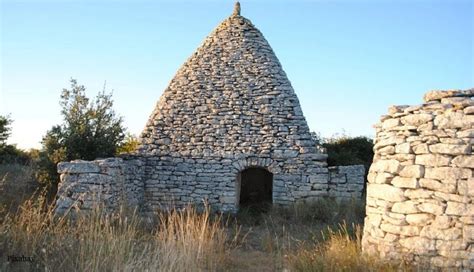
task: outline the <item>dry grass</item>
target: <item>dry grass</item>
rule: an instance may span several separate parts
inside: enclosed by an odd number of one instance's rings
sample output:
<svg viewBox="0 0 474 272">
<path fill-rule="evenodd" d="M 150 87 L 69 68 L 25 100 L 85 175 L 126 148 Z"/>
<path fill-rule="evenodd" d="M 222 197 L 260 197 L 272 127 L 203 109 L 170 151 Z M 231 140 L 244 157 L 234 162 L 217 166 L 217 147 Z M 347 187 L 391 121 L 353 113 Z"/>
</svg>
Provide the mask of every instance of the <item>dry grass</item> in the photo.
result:
<svg viewBox="0 0 474 272">
<path fill-rule="evenodd" d="M 122 209 L 114 214 L 103 214 L 99 206 L 90 214 L 77 216 L 74 221 L 64 217 L 55 217 L 41 194 L 24 201 L 16 211 L 11 204 L 8 213 L 0 216 L 0 271 L 227 271 L 393 271 L 403 271 L 411 268 L 397 264 L 385 264 L 381 261 L 362 254 L 360 243 L 365 204 L 357 201 L 346 202 L 324 199 L 314 203 L 302 203 L 289 207 L 274 207 L 264 213 L 256 213 L 251 210 L 244 210 L 235 215 L 224 216 L 212 213 L 207 207 L 199 213 L 194 207 L 157 213 L 152 224 L 139 217 L 133 210 Z M 15 199 L 29 179 L 20 175 L 28 170 L 16 168 L 17 174 L 9 176 L 18 178 L 16 185 L 0 192 L 10 203 L 21 201 Z M 9 255 L 33 257 L 33 262 L 8 262 Z"/>
<path fill-rule="evenodd" d="M 237 266 L 236 270 L 249 271 L 279 271 L 283 270 L 294 271 L 411 271 L 415 268 L 399 263 L 387 263 L 383 260 L 367 256 L 361 251 L 361 237 L 363 220 L 365 212 L 365 203 L 355 200 L 342 202 L 331 199 L 322 199 L 313 203 L 300 203 L 287 207 L 274 207 L 266 214 L 253 214 L 248 211 L 243 211 L 237 217 L 237 224 L 243 224 L 244 231 L 248 231 L 247 241 L 244 245 L 245 252 L 235 251 L 231 258 L 253 263 L 251 268 L 244 263 Z"/>
<path fill-rule="evenodd" d="M 90 215 L 77 217 L 73 222 L 65 217 L 58 218 L 53 216 L 52 210 L 44 208 L 44 197 L 36 201 L 30 200 L 25 202 L 18 213 L 14 215 L 7 215 L 0 226 L 0 245 L 7 256 L 1 256 L 0 270 L 24 271 L 29 270 L 52 271 L 178 271 L 215 270 L 220 266 L 225 265 L 229 250 L 233 243 L 226 243 L 233 240 L 227 236 L 227 231 L 220 220 L 211 220 L 209 208 L 199 214 L 192 208 L 159 214 L 160 224 L 154 226 L 151 231 L 143 226 L 143 223 L 136 213 L 128 213 L 124 211 L 111 215 L 106 215 L 95 209 Z M 8 263 L 8 255 L 33 256 L 34 262 Z"/>
<path fill-rule="evenodd" d="M 307 245 L 302 245 L 296 252 L 289 254 L 289 262 L 291 267 L 296 271 L 359 271 L 363 272 L 368 271 L 411 271 L 410 267 L 399 264 L 391 263 L 387 263 L 381 260 L 366 255 L 361 252 L 361 236 L 362 230 L 360 225 L 353 225 L 349 228 L 344 222 L 336 229 L 328 228 L 323 234 L 323 241 Z"/>
<path fill-rule="evenodd" d="M 0 164 L 0 218 L 7 212 L 15 212 L 21 204 L 33 194 L 38 187 L 37 183 L 34 179 L 34 172 L 33 167 L 17 164 Z"/>
</svg>

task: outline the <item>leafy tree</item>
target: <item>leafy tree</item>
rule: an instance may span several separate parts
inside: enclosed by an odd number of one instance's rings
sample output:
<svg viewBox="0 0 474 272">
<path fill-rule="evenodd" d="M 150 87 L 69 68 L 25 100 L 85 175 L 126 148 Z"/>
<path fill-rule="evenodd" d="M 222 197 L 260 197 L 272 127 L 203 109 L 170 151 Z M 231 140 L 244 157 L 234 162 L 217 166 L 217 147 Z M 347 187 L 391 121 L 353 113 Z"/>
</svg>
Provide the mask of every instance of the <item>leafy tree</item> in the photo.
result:
<svg viewBox="0 0 474 272">
<path fill-rule="evenodd" d="M 39 155 L 38 169 L 36 175 L 39 181 L 50 188 L 51 196 L 54 196 L 59 179 L 55 169 L 58 162 L 78 159 L 89 160 L 100 158 L 113 156 L 117 153 L 117 149 L 121 144 L 125 136 L 125 129 L 123 126 L 121 117 L 117 116 L 113 108 L 112 93 L 106 93 L 104 88 L 97 96 L 94 100 L 90 100 L 85 93 L 86 89 L 83 85 L 79 85 L 75 79 L 71 79 L 71 85 L 70 89 L 63 89 L 60 97 L 61 113 L 63 120 L 62 124 L 53 126 L 42 139 L 42 149 Z"/>
<path fill-rule="evenodd" d="M 6 142 L 9 136 L 10 136 L 11 128 L 10 128 L 12 121 L 9 117 L 10 116 L 0 116 L 0 149 L 6 145 Z"/>
</svg>

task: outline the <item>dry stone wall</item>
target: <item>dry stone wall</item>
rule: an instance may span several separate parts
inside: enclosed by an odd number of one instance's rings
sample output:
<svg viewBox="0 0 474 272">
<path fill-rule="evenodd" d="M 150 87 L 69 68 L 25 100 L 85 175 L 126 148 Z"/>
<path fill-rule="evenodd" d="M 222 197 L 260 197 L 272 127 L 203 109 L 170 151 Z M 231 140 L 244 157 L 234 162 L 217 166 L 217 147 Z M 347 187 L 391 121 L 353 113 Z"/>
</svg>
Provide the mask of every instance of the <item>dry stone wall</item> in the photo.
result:
<svg viewBox="0 0 474 272">
<path fill-rule="evenodd" d="M 91 161 L 85 161 L 79 160 L 68 162 L 58 163 L 58 172 L 60 175 L 60 181 L 57 194 L 58 196 L 55 209 L 57 214 L 63 214 L 80 210 L 86 211 L 98 206 L 102 207 L 110 211 L 117 209 L 121 203 L 129 206 L 139 208 L 143 205 L 144 185 L 142 179 L 143 163 L 140 159 L 134 158 L 125 159 L 119 158 L 110 158 Z"/>
<path fill-rule="evenodd" d="M 433 268 L 436 267 L 474 269 L 474 181 L 473 177 L 474 159 L 472 148 L 474 141 L 474 89 L 463 91 L 433 91 L 425 94 L 425 104 L 414 106 L 393 106 L 376 126 L 375 152 L 374 161 L 369 172 L 367 190 L 367 202 L 363 241 L 363 251 L 390 259 L 403 259 Z"/>
<path fill-rule="evenodd" d="M 359 194 L 361 182 L 350 184 L 353 177 L 351 168 L 335 170 L 333 183 L 329 183 L 330 175 L 326 162 L 327 156 L 319 151 L 311 135 L 297 97 L 278 59 L 262 33 L 247 19 L 240 15 L 240 5 L 236 4 L 233 14 L 218 25 L 177 72 L 164 92 L 152 113 L 140 137 L 140 146 L 134 153 L 135 159 L 64 163 L 57 167 L 62 176 L 58 209 L 63 210 L 80 197 L 80 193 L 90 188 L 90 195 L 86 196 L 82 207 L 91 207 L 91 197 L 99 194 L 110 207 L 116 206 L 118 193 L 124 191 L 129 201 L 140 203 L 144 212 L 152 212 L 157 209 L 207 201 L 213 208 L 223 211 L 237 211 L 239 204 L 240 182 L 238 177 L 241 171 L 254 167 L 263 168 L 271 172 L 273 178 L 272 203 L 285 205 L 300 201 L 309 201 L 330 195 L 342 198 Z"/>
<path fill-rule="evenodd" d="M 328 168 L 315 167 L 311 168 L 312 161 L 303 161 L 297 158 L 289 158 L 276 160 L 254 156 L 242 156 L 191 158 L 178 158 L 161 156 L 156 158 L 147 158 L 145 177 L 145 202 L 149 211 L 169 206 L 181 206 L 191 203 L 201 203 L 204 199 L 214 208 L 223 211 L 237 211 L 239 199 L 238 197 L 239 187 L 237 176 L 240 171 L 253 167 L 265 168 L 273 174 L 273 203 L 278 204 L 290 204 L 299 200 L 310 200 L 327 195 L 328 181 Z M 304 173 L 293 174 L 284 168 L 291 163 L 298 165 L 309 165 Z M 295 166 L 294 170 L 299 171 Z"/>
<path fill-rule="evenodd" d="M 146 214 L 157 209 L 165 209 L 193 203 L 198 204 L 205 201 L 215 208 L 222 211 L 235 211 L 238 207 L 238 185 L 237 175 L 240 170 L 262 165 L 276 174 L 279 170 L 277 164 L 268 159 L 250 158 L 231 163 L 233 160 L 224 160 L 206 161 L 186 163 L 184 159 L 178 162 L 174 160 L 161 160 L 154 158 L 144 158 L 130 157 L 128 158 L 113 158 L 91 161 L 72 161 L 58 164 L 58 171 L 61 175 L 61 181 L 59 185 L 56 212 L 63 215 L 70 210 L 75 211 L 88 211 L 98 204 L 110 211 L 114 211 L 122 203 L 135 208 Z M 353 166 L 338 166 L 329 168 L 329 176 L 324 173 L 318 173 L 308 174 L 304 186 L 296 186 L 301 181 L 292 175 L 278 175 L 273 181 L 273 196 L 275 204 L 287 205 L 299 200 L 310 201 L 323 197 L 332 197 L 340 200 L 361 199 L 364 188 L 365 168 L 361 165 Z M 160 164 L 160 169 L 170 168 L 170 173 L 163 172 L 165 183 L 161 185 L 145 185 L 144 178 L 151 167 L 144 164 L 153 160 L 155 167 Z M 292 186 L 290 195 L 285 194 L 287 186 Z M 230 176 L 225 168 L 232 169 Z M 152 191 L 151 196 L 146 193 Z"/>
<path fill-rule="evenodd" d="M 362 199 L 364 193 L 365 177 L 365 167 L 362 165 L 354 165 L 350 166 L 337 166 L 329 167 L 329 171 L 328 196 L 341 200 L 349 200 L 354 199 L 358 200 Z"/>
<path fill-rule="evenodd" d="M 167 202 L 183 204 L 205 198 L 220 210 L 235 211 L 238 207 L 236 201 L 239 189 L 236 185 L 236 175 L 247 167 L 260 167 L 269 170 L 274 178 L 273 203 L 287 204 L 298 200 L 315 198 L 327 194 L 328 184 L 328 172 L 325 154 L 319 153 L 312 138 L 297 97 L 278 59 L 261 32 L 247 19 L 241 16 L 236 7 L 235 12 L 218 26 L 178 71 L 161 97 L 141 135 L 141 145 L 137 153 L 146 156 L 145 199 L 151 210 Z"/>
</svg>

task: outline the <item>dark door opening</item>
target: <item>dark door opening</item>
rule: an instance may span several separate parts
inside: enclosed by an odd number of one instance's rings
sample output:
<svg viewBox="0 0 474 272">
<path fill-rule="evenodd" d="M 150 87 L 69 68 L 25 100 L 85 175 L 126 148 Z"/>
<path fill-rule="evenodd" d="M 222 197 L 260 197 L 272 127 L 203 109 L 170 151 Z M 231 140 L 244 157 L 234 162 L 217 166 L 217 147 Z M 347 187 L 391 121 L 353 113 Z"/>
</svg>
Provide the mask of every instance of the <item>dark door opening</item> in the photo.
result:
<svg viewBox="0 0 474 272">
<path fill-rule="evenodd" d="M 262 168 L 249 168 L 244 170 L 239 174 L 240 184 L 240 198 L 239 203 L 240 207 L 256 208 L 257 210 L 265 209 L 271 206 L 272 202 L 272 192 L 273 174 L 270 172 Z"/>
</svg>

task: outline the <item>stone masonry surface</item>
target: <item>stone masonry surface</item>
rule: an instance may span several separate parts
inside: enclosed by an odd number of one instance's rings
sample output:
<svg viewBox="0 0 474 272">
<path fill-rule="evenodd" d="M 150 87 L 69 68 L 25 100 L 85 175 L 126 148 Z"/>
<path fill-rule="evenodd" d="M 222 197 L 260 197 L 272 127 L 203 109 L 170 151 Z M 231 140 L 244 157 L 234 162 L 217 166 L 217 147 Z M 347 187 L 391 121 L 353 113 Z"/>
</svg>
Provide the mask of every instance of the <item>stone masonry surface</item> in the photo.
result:
<svg viewBox="0 0 474 272">
<path fill-rule="evenodd" d="M 319 153 L 312 138 L 297 97 L 280 63 L 263 35 L 249 20 L 241 16 L 238 7 L 233 14 L 216 27 L 196 51 L 182 66 L 166 88 L 141 135 L 141 145 L 137 152 L 145 157 L 145 202 L 150 210 L 167 203 L 178 205 L 190 202 L 199 202 L 205 199 L 213 206 L 223 211 L 235 211 L 238 207 L 240 185 L 236 179 L 239 172 L 249 167 L 262 167 L 273 173 L 273 203 L 286 204 L 299 200 L 315 199 L 327 194 L 328 182 L 327 155 Z"/>
<path fill-rule="evenodd" d="M 58 197 L 56 208 L 57 214 L 64 214 L 70 210 L 74 212 L 81 210 L 86 211 L 91 210 L 96 205 L 100 205 L 110 211 L 116 210 L 122 203 L 137 209 L 143 213 L 144 200 L 143 163 L 140 158 L 128 157 L 130 158 L 110 158 L 91 161 L 84 161 L 80 160 L 58 164 L 58 171 L 61 175 L 61 180 L 58 192 Z M 354 165 L 352 166 L 338 166 L 329 168 L 329 175 L 328 190 L 323 196 L 327 196 L 342 200 L 361 199 L 364 187 L 364 177 L 365 169 L 363 165 Z M 206 197 L 193 199 L 190 193 L 188 203 L 201 203 Z M 200 190 L 198 185 L 194 190 L 194 185 L 187 188 L 179 188 L 184 191 L 191 191 Z M 225 193 L 222 197 L 226 197 Z"/>
<path fill-rule="evenodd" d="M 362 165 L 353 165 L 349 166 L 335 166 L 329 167 L 329 181 L 328 196 L 341 200 L 349 200 L 353 199 L 357 200 L 361 200 L 364 192 L 365 176 L 365 167 Z"/>
<path fill-rule="evenodd" d="M 432 91 L 425 94 L 425 104 L 414 106 L 392 106 L 376 126 L 376 136 L 374 150 L 374 161 L 369 171 L 367 190 L 367 201 L 363 240 L 363 250 L 368 253 L 377 255 L 389 259 L 403 259 L 433 268 L 438 267 L 470 270 L 474 268 L 474 181 L 473 177 L 474 159 L 472 148 L 474 141 L 474 89 L 463 91 Z"/>
<path fill-rule="evenodd" d="M 327 167 L 327 155 L 320 152 L 311 136 L 297 97 L 279 61 L 260 31 L 247 19 L 241 16 L 240 5 L 236 5 L 234 12 L 217 27 L 178 71 L 164 92 L 151 115 L 141 135 L 141 143 L 136 152 L 116 158 L 58 163 L 58 171 L 61 175 L 56 210 L 59 214 L 72 210 L 88 210 L 96 204 L 101 204 L 108 210 L 114 210 L 123 202 L 147 213 L 164 207 L 179 206 L 206 201 L 217 210 L 234 212 L 238 209 L 240 189 L 239 172 L 251 167 L 264 168 L 273 174 L 273 203 L 285 205 L 300 201 L 309 201 L 328 196 L 340 199 L 360 198 L 364 191 L 364 166 Z M 368 178 L 366 215 L 362 245 L 365 252 L 389 259 L 401 259 L 433 267 L 461 269 L 468 271 L 474 269 L 474 187 L 472 146 L 474 142 L 474 89 L 463 91 L 433 91 L 426 94 L 424 104 L 416 106 L 393 106 L 376 126 L 375 154 Z"/>
<path fill-rule="evenodd" d="M 272 195 L 273 203 L 285 205 L 298 201 L 311 201 L 328 195 L 338 198 L 360 197 L 363 189 L 363 169 L 357 166 L 328 169 L 326 161 L 327 155 L 320 152 L 312 138 L 297 97 L 280 63 L 262 33 L 247 19 L 240 15 L 240 6 L 238 2 L 232 15 L 219 24 L 177 72 L 160 98 L 141 135 L 141 144 L 135 152 L 121 159 L 108 159 L 89 162 L 79 161 L 58 164 L 58 168 L 61 178 L 57 210 L 64 211 L 70 208 L 73 203 L 79 203 L 82 209 L 88 209 L 97 201 L 112 209 L 117 206 L 121 195 L 130 203 L 136 204 L 145 213 L 162 208 L 206 201 L 215 209 L 223 211 L 234 211 L 238 210 L 240 189 L 239 172 L 251 167 L 264 168 L 273 174 Z"/>
<path fill-rule="evenodd" d="M 120 204 L 124 204 L 135 207 L 141 207 L 143 204 L 144 186 L 142 180 L 143 164 L 141 160 L 136 158 L 131 158 L 124 160 L 121 158 L 110 158 L 91 161 L 84 161 L 78 160 L 70 162 L 58 163 L 58 172 L 60 175 L 60 181 L 57 194 L 58 196 L 55 209 L 57 214 L 63 214 L 71 210 L 74 212 L 80 210 L 89 210 L 99 205 L 108 210 L 112 211 L 118 208 Z"/>
</svg>

